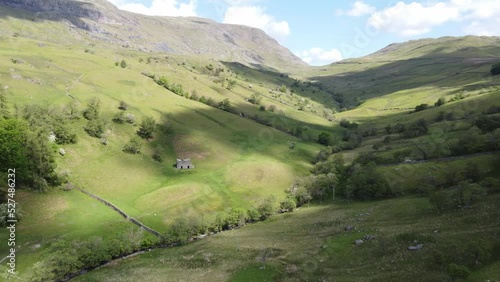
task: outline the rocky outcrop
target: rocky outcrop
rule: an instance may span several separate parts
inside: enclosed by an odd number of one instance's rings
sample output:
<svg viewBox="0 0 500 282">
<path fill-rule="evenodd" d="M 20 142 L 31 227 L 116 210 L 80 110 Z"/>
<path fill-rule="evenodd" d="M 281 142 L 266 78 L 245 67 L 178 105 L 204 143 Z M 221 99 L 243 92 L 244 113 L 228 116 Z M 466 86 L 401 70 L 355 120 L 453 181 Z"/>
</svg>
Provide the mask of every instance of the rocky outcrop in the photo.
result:
<svg viewBox="0 0 500 282">
<path fill-rule="evenodd" d="M 100 11 L 102 10 L 107 11 L 113 7 L 112 5 L 108 5 L 107 2 L 95 0 L 96 1 L 58 0 L 0 0 L 0 3 L 11 7 L 24 9 L 43 14 L 55 16 L 57 15 L 65 17 L 70 17 L 85 18 L 98 21 L 106 16 Z"/>
</svg>

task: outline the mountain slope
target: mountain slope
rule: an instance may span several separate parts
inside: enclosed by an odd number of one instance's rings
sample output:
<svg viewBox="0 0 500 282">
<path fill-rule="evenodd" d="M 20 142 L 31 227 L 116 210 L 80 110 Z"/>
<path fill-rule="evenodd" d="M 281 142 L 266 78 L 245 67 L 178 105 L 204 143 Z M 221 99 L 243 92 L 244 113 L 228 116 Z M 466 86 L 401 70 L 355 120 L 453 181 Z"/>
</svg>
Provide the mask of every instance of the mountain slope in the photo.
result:
<svg viewBox="0 0 500 282">
<path fill-rule="evenodd" d="M 64 43 L 71 41 L 91 40 L 96 44 L 100 44 L 112 48 L 118 46 L 135 49 L 147 52 L 164 52 L 176 54 L 204 56 L 220 61 L 232 61 L 286 70 L 307 65 L 276 41 L 261 30 L 244 26 L 224 24 L 201 18 L 183 18 L 146 16 L 118 10 L 115 6 L 103 0 L 69 1 L 56 0 L 52 1 L 30 0 L 26 1 L 12 0 L 0 0 L 2 8 L 0 14 L 4 36 L 11 35 L 16 26 L 14 18 L 28 19 L 35 22 L 46 21 L 58 21 L 59 26 L 50 30 L 33 30 L 33 32 L 21 32 L 23 36 L 40 39 L 47 39 L 47 33 L 57 33 L 51 38 L 51 42 Z"/>
<path fill-rule="evenodd" d="M 345 107 L 352 108 L 363 101 L 392 94 L 403 91 L 420 89 L 421 92 L 427 92 L 436 99 L 437 92 L 446 92 L 452 88 L 457 91 L 470 90 L 497 85 L 499 83 L 492 80 L 489 72 L 492 64 L 499 61 L 500 53 L 500 37 L 482 37 L 468 36 L 466 37 L 446 37 L 435 39 L 424 39 L 392 44 L 374 53 L 364 57 L 346 60 L 326 66 L 309 69 L 307 73 L 302 75 L 319 82 L 346 100 Z"/>
</svg>

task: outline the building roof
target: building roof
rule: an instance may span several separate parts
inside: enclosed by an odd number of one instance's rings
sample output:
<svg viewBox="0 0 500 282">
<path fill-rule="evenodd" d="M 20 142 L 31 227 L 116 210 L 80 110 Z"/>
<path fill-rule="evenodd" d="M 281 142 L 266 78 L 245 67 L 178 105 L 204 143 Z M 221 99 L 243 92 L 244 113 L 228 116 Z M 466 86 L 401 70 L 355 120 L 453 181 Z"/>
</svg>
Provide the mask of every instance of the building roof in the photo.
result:
<svg viewBox="0 0 500 282">
<path fill-rule="evenodd" d="M 188 159 L 177 159 L 177 165 L 192 165 L 190 159 L 191 158 L 186 158 Z"/>
</svg>

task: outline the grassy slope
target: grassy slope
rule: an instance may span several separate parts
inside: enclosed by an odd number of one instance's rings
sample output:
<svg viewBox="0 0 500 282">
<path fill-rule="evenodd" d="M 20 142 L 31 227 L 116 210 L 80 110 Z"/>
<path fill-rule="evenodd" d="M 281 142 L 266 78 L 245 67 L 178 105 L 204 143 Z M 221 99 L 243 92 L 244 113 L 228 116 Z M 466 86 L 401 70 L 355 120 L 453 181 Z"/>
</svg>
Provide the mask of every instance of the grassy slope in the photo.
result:
<svg viewBox="0 0 500 282">
<path fill-rule="evenodd" d="M 258 276 L 260 281 L 408 281 L 419 277 L 419 281 L 442 281 L 447 279 L 446 274 L 438 267 L 422 274 L 422 268 L 434 263 L 433 251 L 449 240 L 463 240 L 476 237 L 489 238 L 499 231 L 498 212 L 498 195 L 494 195 L 478 209 L 465 210 L 458 214 L 435 214 L 427 199 L 410 197 L 374 202 L 305 207 L 294 213 L 277 216 L 273 220 L 255 224 L 241 229 L 222 233 L 188 245 L 171 249 L 157 250 L 122 261 L 80 277 L 75 281 L 133 281 L 138 276 L 150 281 L 196 281 L 255 281 Z M 479 281 L 474 278 L 494 279 L 499 277 L 500 273 L 494 264 L 474 273 L 470 281 Z M 366 234 L 375 234 L 377 238 L 358 247 L 353 244 L 354 240 L 362 238 Z M 425 245 L 421 251 L 414 252 L 406 250 L 416 238 Z M 262 254 L 265 249 L 271 250 L 264 269 L 262 269 Z M 342 229 L 348 225 L 356 226 L 356 231 L 347 232 Z"/>
<path fill-rule="evenodd" d="M 185 57 L 162 59 L 150 64 L 139 63 L 139 56 L 145 60 L 151 55 L 129 51 L 93 49 L 94 54 L 83 52 L 86 48 L 78 45 L 60 46 L 28 39 L 8 37 L 0 40 L 1 82 L 7 89 L 8 101 L 19 106 L 31 103 L 62 105 L 69 103 L 74 96 L 82 111 L 88 98 L 95 96 L 101 100 L 103 115 L 109 122 L 107 133 L 109 144 L 105 146 L 84 132 L 85 120 L 81 119 L 73 123 L 79 137 L 79 144 L 63 146 L 67 153 L 64 157 L 57 155 L 58 171 L 69 173 L 70 181 L 114 203 L 126 212 L 159 231 L 165 231 L 168 224 L 177 217 L 186 215 L 198 217 L 233 207 L 249 207 L 266 195 L 274 194 L 281 198 L 296 176 L 306 174 L 310 167 L 310 161 L 320 146 L 304 142 L 277 130 L 176 95 L 158 86 L 150 79 L 140 74 L 142 70 L 166 76 L 170 82 L 181 83 L 188 92 L 194 91 L 219 101 L 227 97 L 235 107 L 241 107 L 247 113 L 259 113 L 257 107 L 245 101 L 255 91 L 278 87 L 282 85 L 253 76 L 264 83 L 251 90 L 240 85 L 248 83 L 242 75 L 232 74 L 239 84 L 233 91 L 226 90 L 212 82 L 214 77 L 202 71 L 209 62 Z M 106 237 L 105 226 L 97 224 L 101 220 L 121 229 L 134 228 L 132 224 L 125 222 L 120 216 L 93 202 L 77 192 L 50 192 L 46 195 L 27 191 L 18 197 L 22 206 L 39 208 L 24 208 L 25 219 L 18 230 L 20 244 L 27 246 L 35 242 L 44 246 L 58 234 L 65 234 L 69 240 L 98 235 Z M 153 115 L 158 121 L 163 114 L 170 120 L 175 134 L 156 138 L 144 143 L 140 155 L 125 155 L 121 150 L 138 128 L 129 124 L 115 124 L 110 121 L 121 99 L 130 105 L 128 112 L 136 116 L 138 122 L 146 115 Z M 310 120 L 324 128 L 330 124 L 326 119 L 309 112 L 299 111 L 292 106 L 281 104 L 277 107 L 283 111 L 284 115 L 269 113 L 265 114 L 276 119 L 283 117 L 284 124 L 298 120 Z M 192 158 L 197 170 L 187 173 L 179 173 L 172 166 L 178 156 Z M 36 260 L 37 251 L 23 248 L 19 251 L 21 271 Z M 154 149 L 160 149 L 164 163 L 154 162 L 151 157 Z M 45 202 L 52 197 L 61 199 L 61 210 Z M 125 69 L 114 66 L 114 62 L 125 58 L 131 66 Z M 43 225 L 33 225 L 34 220 L 50 217 L 53 221 Z M 289 141 L 297 143 L 294 150 L 289 149 Z M 12 58 L 22 63 L 13 63 Z M 7 235 L 3 230 L 0 236 Z"/>
<path fill-rule="evenodd" d="M 90 96 L 98 96 L 103 103 L 103 113 L 109 120 L 117 110 L 118 101 L 124 100 L 131 105 L 129 111 L 139 119 L 144 115 L 168 115 L 176 134 L 146 143 L 140 156 L 125 155 L 120 151 L 137 128 L 130 125 L 109 125 L 108 146 L 101 146 L 97 139 L 90 138 L 83 132 L 84 120 L 76 122 L 80 141 L 77 145 L 65 146 L 68 155 L 58 158 L 59 171 L 67 170 L 73 182 L 109 200 L 147 224 L 162 231 L 175 216 L 186 215 L 196 216 L 234 206 L 248 206 L 266 194 L 277 194 L 281 196 L 296 176 L 307 173 L 311 159 L 318 147 L 256 123 L 177 96 L 156 85 L 147 77 L 140 75 L 141 71 L 164 75 L 172 82 L 181 83 L 188 92 L 194 91 L 218 101 L 227 98 L 246 114 L 263 114 L 275 119 L 283 118 L 279 114 L 260 113 L 257 107 L 245 101 L 254 92 L 262 93 L 264 105 L 274 104 L 284 114 L 283 123 L 292 126 L 308 124 L 311 137 L 324 130 L 337 130 L 321 114 L 326 109 L 335 108 L 335 104 L 327 102 L 326 94 L 309 89 L 300 95 L 310 99 L 311 108 L 299 112 L 296 104 L 301 98 L 286 94 L 274 98 L 268 91 L 283 84 L 290 86 L 291 81 L 274 74 L 221 63 L 232 70 L 227 76 L 239 83 L 233 91 L 227 91 L 212 81 L 216 78 L 206 72 L 205 65 L 214 62 L 203 58 L 154 56 L 159 59 L 151 64 L 139 63 L 139 58 L 145 59 L 152 55 L 133 51 L 109 50 L 78 44 L 58 46 L 3 34 L 0 51 L 0 82 L 8 86 L 9 99 L 19 105 L 36 102 L 64 105 L 72 99 L 64 93 L 69 92 L 83 105 Z M 301 75 L 313 77 L 348 97 L 354 95 L 368 100 L 357 109 L 337 114 L 337 118 L 346 117 L 364 123 L 372 123 L 381 129 L 386 123 L 437 115 L 437 108 L 408 116 L 401 110 L 380 111 L 388 107 L 412 107 L 425 102 L 432 104 L 441 96 L 452 96 L 465 90 L 473 94 L 470 100 L 481 101 L 474 110 L 482 110 L 492 104 L 498 104 L 498 80 L 492 80 L 486 75 L 490 61 L 472 61 L 443 58 L 441 62 L 448 64 L 429 71 L 430 62 L 443 55 L 425 58 L 426 62 L 416 61 L 394 62 L 368 58 L 362 64 L 354 63 L 338 64 L 334 68 Z M 34 203 L 43 202 L 47 197 L 62 198 L 71 211 L 66 208 L 56 209 L 51 205 L 25 211 L 25 218 L 51 218 L 78 223 L 66 231 L 65 226 L 54 228 L 52 224 L 24 229 L 21 222 L 19 234 L 21 243 L 28 246 L 33 242 L 48 243 L 54 235 L 69 232 L 68 238 L 97 235 L 106 236 L 101 225 L 88 225 L 89 219 L 80 217 L 75 211 L 88 211 L 89 199 L 73 191 L 68 193 L 58 192 L 41 195 L 28 192 L 24 205 L 37 207 Z M 254 249 L 243 264 L 232 265 L 236 257 L 222 255 L 220 261 L 225 268 L 214 272 L 214 278 L 247 277 L 258 272 L 254 261 L 259 249 L 265 247 L 249 240 L 249 249 Z M 297 224 L 309 225 L 316 220 L 319 226 L 324 225 L 326 213 L 320 212 L 313 217 L 297 218 L 293 215 L 284 222 L 276 221 L 285 231 Z M 180 155 L 192 158 L 197 168 L 193 173 L 179 174 L 172 167 L 174 159 Z M 124 230 L 132 227 L 117 215 L 97 207 L 90 212 Z M 36 260 L 37 251 L 21 250 L 21 270 Z M 34 32 L 52 27 L 63 34 L 65 28 L 50 22 L 44 22 L 29 28 Z M 274 223 L 263 223 L 247 228 L 259 234 L 275 228 Z M 159 164 L 151 160 L 152 149 L 162 147 L 164 163 Z M 311 249 L 300 249 L 291 256 L 298 265 L 306 259 L 301 252 L 315 252 Z M 114 62 L 125 58 L 131 67 L 124 69 L 114 67 Z M 271 263 L 270 275 L 283 272 L 283 265 Z M 338 241 L 342 250 L 351 244 L 352 238 L 348 236 Z M 466 69 L 455 75 L 448 71 L 449 66 Z M 466 100 L 444 106 L 464 108 Z M 480 55 L 488 58 L 496 51 L 481 50 Z M 288 141 L 296 141 L 297 147 L 292 151 L 288 149 Z M 10 19 L 17 27 L 28 24 L 17 19 Z M 360 269 L 360 278 L 376 270 Z M 368 139 L 367 146 L 352 152 L 353 156 L 364 150 L 370 150 Z M 24 64 L 12 64 L 11 58 L 24 60 Z M 338 209 L 315 207 L 307 210 L 314 214 L 319 209 Z M 389 200 L 385 208 L 389 213 L 394 207 Z M 213 238 L 222 238 L 241 231 L 234 231 Z M 197 275 L 206 275 L 206 269 L 198 269 Z M 323 274 L 312 271 L 310 278 Z M 179 269 L 172 268 L 172 273 L 182 274 Z M 304 242 L 310 242 L 314 238 L 306 236 Z M 237 274 L 246 264 L 250 268 Z M 88 47 L 96 54 L 83 52 Z M 416 200 L 415 205 L 424 205 L 421 200 Z M 354 208 L 367 208 L 358 203 Z M 336 248 L 337 237 L 331 248 Z M 395 200 L 395 206 L 402 200 Z"/>
<path fill-rule="evenodd" d="M 411 197 L 370 203 L 342 204 L 327 207 L 317 206 L 303 209 L 296 213 L 278 216 L 271 222 L 260 223 L 237 230 L 228 232 L 179 248 L 155 251 L 114 265 L 81 277 L 80 281 L 98 281 L 104 278 L 119 281 L 141 276 L 153 281 L 160 281 L 167 277 L 174 281 L 204 279 L 210 281 L 220 280 L 249 281 L 258 277 L 260 281 L 284 280 L 289 281 L 319 280 L 352 281 L 403 281 L 418 278 L 427 281 L 441 281 L 448 278 L 440 268 L 422 273 L 421 269 L 433 261 L 432 251 L 448 240 L 464 241 L 470 238 L 493 238 L 498 230 L 498 195 L 493 195 L 478 209 L 457 213 L 438 215 L 431 208 L 427 199 Z M 365 139 L 361 148 L 343 153 L 349 162 L 362 152 L 372 152 L 372 144 L 383 139 L 385 125 L 399 122 L 409 123 L 424 117 L 430 124 L 430 132 L 427 136 L 392 143 L 381 154 L 391 154 L 398 150 L 422 144 L 436 145 L 466 133 L 461 129 L 463 121 L 433 123 L 440 111 L 453 112 L 460 118 L 470 112 L 480 113 L 493 105 L 500 105 L 499 78 L 488 75 L 492 54 L 498 54 L 498 48 L 485 50 L 461 47 L 485 44 L 476 38 L 465 38 L 455 49 L 463 53 L 461 59 L 443 58 L 442 46 L 421 47 L 421 55 L 431 53 L 429 49 L 438 50 L 420 61 L 390 62 L 378 59 L 381 55 L 363 60 L 363 64 L 349 63 L 333 65 L 329 74 L 304 74 L 348 95 L 362 96 L 367 101 L 356 109 L 335 114 L 336 119 L 346 118 L 359 122 L 363 126 L 377 127 L 377 136 Z M 495 176 L 491 170 L 494 157 L 487 155 L 447 162 L 430 162 L 421 164 L 379 167 L 393 190 L 402 194 L 411 193 L 421 185 L 421 180 L 431 172 L 440 178 L 444 172 L 462 169 L 467 161 L 477 163 L 482 172 Z M 461 92 L 468 98 L 421 112 L 409 114 L 410 110 L 393 108 L 412 108 L 422 103 L 432 104 L 440 97 L 450 98 Z M 496 262 L 472 273 L 470 281 L 498 279 L 500 275 Z M 412 253 L 405 249 L 413 243 L 400 237 L 430 236 L 432 242 L 425 242 L 424 251 Z M 351 243 L 367 233 L 376 234 L 380 239 L 357 248 Z M 266 247 L 274 250 L 265 270 L 261 268 L 262 251 Z M 408 55 L 410 46 L 392 53 L 393 58 L 407 59 L 417 53 Z M 416 70 L 399 78 L 394 78 L 399 71 L 391 70 L 399 64 L 401 68 Z M 342 227 L 349 224 L 357 226 L 358 232 L 344 233 Z M 358 78 L 377 74 L 376 83 Z M 458 68 L 459 75 L 449 75 L 450 67 Z M 381 242 L 387 244 L 389 251 L 383 256 Z M 347 79 L 356 81 L 347 86 Z M 317 72 L 329 72 L 328 67 Z M 437 61 L 443 64 L 429 64 Z M 430 43 L 423 41 L 416 44 Z"/>
<path fill-rule="evenodd" d="M 482 89 L 486 91 L 492 87 L 498 86 L 498 80 L 492 81 L 489 72 L 491 65 L 498 60 L 498 56 L 500 52 L 500 39 L 496 37 L 473 37 L 455 38 L 451 37 L 431 40 L 418 40 L 400 45 L 391 45 L 374 54 L 362 58 L 343 61 L 327 66 L 317 68 L 311 72 L 300 74 L 322 83 L 336 92 L 343 94 L 349 99 L 359 98 L 375 104 L 363 106 L 380 110 L 388 108 L 401 107 L 413 107 L 421 103 L 434 103 L 437 98 L 458 93 L 464 91 L 472 91 Z M 399 97 L 406 97 L 403 102 Z"/>
</svg>

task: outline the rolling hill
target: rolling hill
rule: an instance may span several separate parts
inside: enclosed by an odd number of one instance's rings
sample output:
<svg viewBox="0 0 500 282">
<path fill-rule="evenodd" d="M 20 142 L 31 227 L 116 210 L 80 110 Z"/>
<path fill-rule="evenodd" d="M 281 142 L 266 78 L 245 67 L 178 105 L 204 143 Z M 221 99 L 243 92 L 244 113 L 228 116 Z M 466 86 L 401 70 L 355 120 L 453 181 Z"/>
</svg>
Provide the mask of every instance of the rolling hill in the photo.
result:
<svg viewBox="0 0 500 282">
<path fill-rule="evenodd" d="M 69 1 L 57 0 L 53 1 L 33 0 L 27 1 L 1 0 L 2 8 L 0 14 L 3 28 L 0 35 L 9 36 L 16 33 L 20 36 L 62 44 L 74 43 L 83 45 L 96 44 L 104 48 L 108 47 L 113 48 L 119 46 L 123 48 L 145 52 L 165 52 L 171 54 L 200 56 L 217 61 L 234 61 L 284 71 L 306 66 L 301 60 L 261 30 L 244 26 L 222 24 L 202 18 L 151 17 L 118 10 L 115 6 L 104 0 Z M 32 22 L 50 22 L 50 28 L 37 24 Z M 17 24 L 20 20 L 24 20 L 25 24 Z"/>
<path fill-rule="evenodd" d="M 22 215 L 17 227 L 17 275 L 28 281 L 56 281 L 78 276 L 75 281 L 197 280 L 220 281 L 408 281 L 417 277 L 427 281 L 441 281 L 467 274 L 472 281 L 499 279 L 498 154 L 500 147 L 500 76 L 491 76 L 490 69 L 500 56 L 500 40 L 496 37 L 473 37 L 426 39 L 394 44 L 366 57 L 346 60 L 322 67 L 309 67 L 260 30 L 194 18 L 147 17 L 122 11 L 104 1 L 1 1 L 0 17 L 0 110 L 11 118 L 0 117 L 0 145 L 18 152 L 23 148 L 4 136 L 25 136 L 19 139 L 37 152 L 47 148 L 47 163 L 52 163 L 54 171 L 31 182 L 21 179 L 15 197 Z M 174 167 L 177 158 L 191 158 L 195 170 L 179 170 Z M 153 136 L 143 138 L 146 120 L 153 120 Z M 121 260 L 115 260 L 99 270 L 92 270 L 104 263 L 133 253 L 137 255 Z M 5 242 L 10 235 L 2 228 L 0 241 Z M 421 250 L 411 251 L 407 247 L 422 244 Z M 0 245 L 1 254 L 8 253 L 7 244 Z M 138 227 L 137 221 L 160 234 Z M 11 156 L 2 151 L 0 157 Z"/>
</svg>

